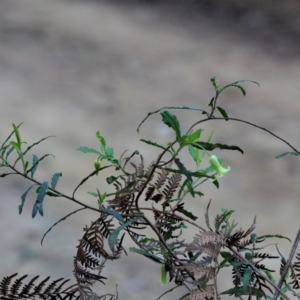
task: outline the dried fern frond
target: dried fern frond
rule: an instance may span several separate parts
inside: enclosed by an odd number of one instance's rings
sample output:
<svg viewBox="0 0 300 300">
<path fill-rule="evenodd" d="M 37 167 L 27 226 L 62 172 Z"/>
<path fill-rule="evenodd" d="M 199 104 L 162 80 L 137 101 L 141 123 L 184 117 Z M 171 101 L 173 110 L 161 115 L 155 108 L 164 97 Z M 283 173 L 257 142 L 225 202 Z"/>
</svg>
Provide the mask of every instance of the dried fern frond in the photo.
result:
<svg viewBox="0 0 300 300">
<path fill-rule="evenodd" d="M 46 278 L 39 283 L 35 283 L 39 276 L 36 276 L 29 281 L 26 285 L 23 281 L 29 275 L 25 275 L 16 279 L 12 283 L 12 279 L 17 276 L 18 272 L 10 276 L 4 277 L 0 284 L 0 299 L 6 300 L 29 299 L 69 299 L 71 300 L 80 299 L 80 295 L 77 289 L 77 285 L 75 284 L 63 289 L 64 285 L 70 280 L 65 280 L 62 278 L 47 283 L 51 277 Z"/>
<path fill-rule="evenodd" d="M 162 193 L 163 193 L 164 196 L 166 200 L 172 199 L 173 196 L 179 186 L 182 176 L 180 173 L 174 173 L 168 181 L 168 183 L 165 187 Z"/>
<path fill-rule="evenodd" d="M 216 295 L 214 286 L 210 285 L 205 288 L 201 289 L 193 290 L 186 299 L 189 300 L 203 300 L 216 299 L 215 295 L 215 293 Z"/>
<path fill-rule="evenodd" d="M 197 250 L 203 245 L 210 243 L 223 245 L 223 237 L 210 231 L 204 231 L 202 232 L 201 232 L 194 237 L 194 241 L 186 248 L 186 251 L 193 250 Z"/>
<path fill-rule="evenodd" d="M 216 268 L 211 266 L 203 266 L 197 263 L 195 263 L 191 264 L 182 266 L 175 266 L 176 269 L 184 269 L 189 271 L 196 276 L 205 276 L 207 280 L 208 279 L 212 279 L 215 277 L 216 273 Z"/>
</svg>

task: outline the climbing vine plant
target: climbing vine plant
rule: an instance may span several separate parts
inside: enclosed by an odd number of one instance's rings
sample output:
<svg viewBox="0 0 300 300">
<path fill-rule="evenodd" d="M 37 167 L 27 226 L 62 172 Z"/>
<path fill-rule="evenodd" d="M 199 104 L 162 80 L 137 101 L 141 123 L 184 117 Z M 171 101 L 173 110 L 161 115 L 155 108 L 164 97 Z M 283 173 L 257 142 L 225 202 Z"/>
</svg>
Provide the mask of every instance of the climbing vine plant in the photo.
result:
<svg viewBox="0 0 300 300">
<path fill-rule="evenodd" d="M 58 221 L 45 232 L 42 242 L 50 230 L 68 217 L 87 209 L 98 212 L 97 218 L 84 228 L 84 232 L 74 252 L 74 283 L 69 286 L 64 278 L 52 281 L 48 277 L 40 281 L 37 276 L 33 277 L 26 284 L 24 280 L 28 275 L 20 276 L 16 273 L 3 278 L 0 285 L 0 297 L 7 300 L 18 299 L 118 299 L 118 293 L 99 295 L 92 290 L 96 283 L 104 284 L 107 279 L 101 274 L 108 260 L 118 260 L 129 251 L 160 265 L 160 271 L 157 282 L 167 288 L 163 295 L 157 295 L 159 299 L 183 285 L 186 289 L 186 294 L 173 296 L 178 300 L 219 299 L 225 294 L 241 299 L 245 296 L 249 299 L 279 299 L 299 298 L 300 254 L 296 254 L 300 232 L 294 240 L 290 256 L 286 258 L 278 251 L 278 255 L 267 253 L 264 242 L 269 238 L 289 238 L 279 235 L 271 235 L 261 236 L 256 233 L 256 217 L 250 227 L 245 229 L 237 228 L 237 224 L 232 217 L 234 210 L 224 209 L 212 219 L 209 210 L 211 200 L 207 205 L 206 211 L 197 215 L 184 207 L 187 197 L 202 197 L 203 193 L 201 188 L 203 184 L 213 184 L 219 189 L 219 179 L 230 171 L 230 167 L 223 166 L 223 159 L 213 153 L 215 149 L 243 152 L 238 146 L 212 142 L 212 133 L 207 140 L 203 138 L 201 125 L 205 122 L 217 120 L 241 122 L 262 129 L 288 145 L 293 151 L 279 154 L 277 158 L 287 155 L 299 156 L 300 152 L 286 141 L 268 130 L 245 120 L 229 117 L 224 108 L 218 106 L 218 98 L 226 88 L 238 88 L 245 97 L 244 83 L 249 82 L 259 85 L 256 81 L 242 80 L 222 86 L 214 76 L 211 80 L 215 93 L 208 105 L 208 110 L 186 106 L 164 107 L 148 114 L 138 127 L 138 132 L 143 123 L 154 114 L 160 114 L 163 123 L 174 131 L 174 140 L 159 144 L 152 140 L 140 139 L 144 144 L 161 149 L 160 155 L 146 166 L 142 155 L 137 150 L 128 156 L 126 150 L 118 159 L 102 134 L 98 130 L 95 134 L 100 146 L 96 149 L 81 145 L 77 150 L 95 156 L 93 171 L 78 184 L 71 195 L 64 194 L 56 187 L 63 173 L 55 173 L 49 181 L 40 182 L 34 175 L 44 159 L 53 154 L 46 154 L 40 157 L 29 153 L 49 136 L 29 145 L 23 139 L 19 125 L 13 125 L 12 132 L 4 141 L 0 149 L 1 169 L 1 178 L 16 174 L 31 182 L 31 186 L 22 194 L 18 210 L 21 215 L 28 193 L 36 193 L 36 200 L 32 209 L 32 218 L 44 214 L 43 204 L 47 197 L 65 198 L 78 204 L 79 208 Z M 98 176 L 114 187 L 114 192 L 101 191 L 95 187 L 95 191 L 89 193 L 95 197 L 95 206 L 89 206 L 76 197 L 76 193 L 92 176 Z M 183 134 L 178 118 L 170 111 L 179 109 L 199 111 L 200 119 Z M 231 268 L 232 284 L 225 292 L 218 289 L 219 271 L 224 268 Z M 190 227 L 195 227 L 198 231 L 193 240 L 188 242 L 183 239 L 183 234 Z M 266 265 L 266 261 L 279 259 L 281 263 L 280 270 L 271 270 Z M 184 151 L 186 148 L 194 163 L 193 170 L 186 167 Z M 126 249 L 123 243 L 124 239 L 130 239 L 133 245 Z M 111 176 L 103 177 L 101 172 L 105 169 L 111 169 Z M 175 287 L 167 289 L 168 282 L 175 282 Z M 132 162 L 135 156 L 139 156 L 139 163 Z M 152 231 L 151 237 L 145 233 L 145 229 Z M 275 280 L 274 271 L 277 271 L 279 280 Z"/>
</svg>

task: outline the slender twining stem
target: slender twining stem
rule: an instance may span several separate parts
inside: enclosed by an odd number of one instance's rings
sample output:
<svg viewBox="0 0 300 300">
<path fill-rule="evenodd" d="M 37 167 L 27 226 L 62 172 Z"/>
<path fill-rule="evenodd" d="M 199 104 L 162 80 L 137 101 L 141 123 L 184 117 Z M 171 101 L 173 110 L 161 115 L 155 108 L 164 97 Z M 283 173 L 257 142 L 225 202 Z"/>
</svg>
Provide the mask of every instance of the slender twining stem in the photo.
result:
<svg viewBox="0 0 300 300">
<path fill-rule="evenodd" d="M 300 227 L 299 229 L 294 242 L 288 259 L 282 272 L 281 277 L 278 284 L 278 289 L 281 290 L 281 287 L 285 279 L 284 279 L 287 272 L 288 272 L 288 268 L 289 269 L 294 256 L 300 240 Z M 275 295 L 274 294 L 273 300 L 277 300 L 277 298 L 279 294 L 278 290 L 276 290 Z"/>
<path fill-rule="evenodd" d="M 251 123 L 251 122 L 236 118 L 229 118 L 225 121 L 230 120 L 244 123 L 249 125 L 260 129 L 267 132 L 271 135 L 280 140 L 286 144 L 296 152 L 300 154 L 300 151 L 299 151 L 284 139 L 275 134 L 269 130 L 253 123 Z M 225 120 L 224 118 L 220 117 L 215 117 L 211 118 L 208 118 L 198 121 L 191 126 L 187 132 L 187 134 L 197 125 L 204 122 L 214 120 Z"/>
<path fill-rule="evenodd" d="M 227 247 L 242 261 L 246 263 L 258 274 L 263 278 L 279 293 L 287 300 L 289 300 L 288 296 L 286 296 L 284 292 L 281 291 L 279 287 L 278 287 L 271 281 L 259 270 L 252 264 L 246 259 L 238 252 L 234 249 L 231 247 Z"/>
</svg>

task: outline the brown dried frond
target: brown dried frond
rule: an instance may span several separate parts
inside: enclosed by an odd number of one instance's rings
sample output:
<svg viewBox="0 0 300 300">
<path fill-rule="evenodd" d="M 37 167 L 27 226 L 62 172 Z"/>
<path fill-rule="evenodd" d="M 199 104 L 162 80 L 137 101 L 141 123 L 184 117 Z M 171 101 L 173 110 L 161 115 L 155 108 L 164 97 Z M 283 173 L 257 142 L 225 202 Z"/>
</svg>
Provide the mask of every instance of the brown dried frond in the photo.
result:
<svg viewBox="0 0 300 300">
<path fill-rule="evenodd" d="M 151 199 L 152 195 L 154 194 L 155 188 L 154 186 L 150 185 L 147 190 L 145 197 L 145 201 L 149 201 L 147 200 Z"/>
<path fill-rule="evenodd" d="M 197 247 L 197 245 L 203 245 L 209 243 L 223 244 L 223 238 L 222 236 L 210 231 L 203 231 L 199 233 L 201 234 L 196 234 L 195 238 L 194 236 L 194 241 L 189 245 L 192 247 Z M 189 250 L 188 247 L 187 250 Z"/>
<path fill-rule="evenodd" d="M 203 300 L 216 299 L 215 296 L 215 290 L 214 286 L 210 285 L 202 289 L 198 289 L 191 291 L 191 292 L 188 297 L 187 300 Z"/>
<path fill-rule="evenodd" d="M 171 171 L 169 171 L 165 169 L 163 169 L 159 174 L 157 179 L 155 183 L 154 184 L 155 188 L 159 190 L 165 183 L 168 178 L 168 176 L 170 172 Z"/>
<path fill-rule="evenodd" d="M 180 183 L 182 176 L 180 173 L 174 173 L 168 181 L 168 183 L 162 192 L 166 200 L 172 199 L 173 195 L 178 187 Z"/>
<path fill-rule="evenodd" d="M 175 268 L 179 269 L 183 269 L 187 270 L 191 272 L 196 276 L 205 276 L 207 280 L 208 279 L 212 279 L 215 277 L 216 273 L 216 268 L 211 266 L 203 266 L 199 264 L 195 263 L 191 264 L 182 266 L 176 266 Z"/>
<path fill-rule="evenodd" d="M 4 277 L 0 284 L 0 299 L 6 300 L 29 299 L 79 299 L 80 297 L 77 289 L 77 285 L 72 285 L 66 288 L 63 286 L 70 280 L 65 280 L 62 278 L 47 283 L 51 277 L 46 278 L 39 283 L 34 283 L 40 276 L 36 276 L 29 281 L 30 282 L 26 284 L 22 281 L 29 275 L 25 275 L 19 278 L 15 279 L 13 283 L 11 284 L 13 278 L 17 276 L 17 273 L 10 276 Z"/>
</svg>

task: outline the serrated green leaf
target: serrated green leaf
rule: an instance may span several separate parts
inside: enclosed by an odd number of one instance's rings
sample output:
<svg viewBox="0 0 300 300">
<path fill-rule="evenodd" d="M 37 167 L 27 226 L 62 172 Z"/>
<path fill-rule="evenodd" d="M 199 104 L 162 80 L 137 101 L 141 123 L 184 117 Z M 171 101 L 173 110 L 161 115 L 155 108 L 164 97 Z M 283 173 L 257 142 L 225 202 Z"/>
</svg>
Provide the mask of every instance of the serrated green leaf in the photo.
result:
<svg viewBox="0 0 300 300">
<path fill-rule="evenodd" d="M 127 222 L 118 227 L 118 228 L 111 233 L 108 237 L 108 243 L 110 248 L 113 253 L 115 252 L 115 245 L 117 241 L 120 231 L 124 229 L 133 223 L 137 221 L 137 219 L 132 219 Z"/>
<path fill-rule="evenodd" d="M 104 151 L 105 155 L 110 156 L 114 156 L 114 152 L 113 148 L 109 147 L 106 147 Z"/>
<path fill-rule="evenodd" d="M 244 154 L 243 150 L 237 146 L 231 145 L 222 144 L 218 143 L 214 144 L 206 142 L 202 142 L 196 142 L 192 143 L 192 147 L 193 146 L 200 149 L 201 150 L 211 151 L 215 149 L 228 150 L 236 150 Z"/>
<path fill-rule="evenodd" d="M 41 240 L 41 245 L 43 245 L 43 241 L 48 233 L 59 223 L 65 220 L 72 215 L 82 210 L 84 210 L 87 208 L 83 207 L 85 208 L 81 208 L 74 211 L 70 213 L 64 217 L 59 220 L 50 227 L 44 234 Z"/>
<path fill-rule="evenodd" d="M 161 114 L 163 118 L 164 119 L 162 119 L 165 124 L 174 130 L 176 134 L 176 138 L 179 144 L 181 140 L 181 136 L 180 125 L 176 116 L 167 111 L 162 111 Z"/>
<path fill-rule="evenodd" d="M 287 240 L 290 242 L 291 242 L 290 238 L 288 238 L 288 237 L 276 234 L 272 235 L 268 234 L 270 235 L 265 235 L 257 237 L 257 241 L 259 239 L 274 238 L 286 239 Z"/>
<path fill-rule="evenodd" d="M 154 255 L 146 251 L 139 249 L 138 249 L 134 247 L 130 247 L 129 250 L 131 252 L 140 254 L 146 257 L 151 259 L 152 260 L 157 263 L 163 263 L 163 260 L 157 256 Z"/>
<path fill-rule="evenodd" d="M 33 154 L 33 162 L 31 170 L 30 168 L 31 177 L 32 179 L 37 169 L 39 160 L 37 155 Z"/>
<path fill-rule="evenodd" d="M 164 150 L 165 150 L 165 147 L 162 146 L 156 143 L 149 140 L 141 139 L 139 140 L 147 144 L 160 148 Z"/>
<path fill-rule="evenodd" d="M 175 158 L 174 163 L 175 161 L 175 163 L 179 169 L 187 178 L 190 182 L 194 182 L 193 181 L 191 174 L 181 162 L 179 158 Z"/>
<path fill-rule="evenodd" d="M 84 146 L 80 146 L 80 147 L 76 149 L 79 151 L 85 153 L 92 153 L 97 155 L 100 156 L 101 154 L 98 150 Z"/>
<path fill-rule="evenodd" d="M 164 107 L 152 112 L 149 112 L 146 117 L 142 120 L 137 129 L 138 134 L 141 126 L 150 116 L 159 112 L 163 110 L 174 109 L 191 110 L 200 111 L 203 113 L 201 114 L 206 114 L 208 117 L 209 115 L 210 114 L 202 109 L 196 107 L 188 106 L 171 106 L 167 107 Z"/>
<path fill-rule="evenodd" d="M 19 214 L 21 214 L 23 209 L 23 207 L 25 203 L 26 198 L 28 193 L 31 189 L 33 187 L 37 185 L 38 184 L 34 184 L 30 186 L 21 196 L 21 204 L 19 206 Z"/>
<path fill-rule="evenodd" d="M 281 154 L 280 154 L 275 157 L 275 158 L 279 158 L 285 156 L 286 155 L 290 155 L 299 156 L 300 154 L 300 152 L 286 152 Z"/>
<path fill-rule="evenodd" d="M 195 216 L 190 212 L 182 208 L 179 210 L 177 210 L 186 216 L 194 221 L 198 219 L 199 218 Z"/>
<path fill-rule="evenodd" d="M 226 111 L 222 108 L 221 107 L 217 107 L 217 108 L 226 121 L 228 121 L 228 115 Z"/>
<path fill-rule="evenodd" d="M 51 188 L 54 189 L 55 189 L 59 179 L 62 175 L 62 173 L 55 173 L 52 177 L 51 184 Z"/>
</svg>

